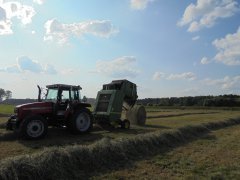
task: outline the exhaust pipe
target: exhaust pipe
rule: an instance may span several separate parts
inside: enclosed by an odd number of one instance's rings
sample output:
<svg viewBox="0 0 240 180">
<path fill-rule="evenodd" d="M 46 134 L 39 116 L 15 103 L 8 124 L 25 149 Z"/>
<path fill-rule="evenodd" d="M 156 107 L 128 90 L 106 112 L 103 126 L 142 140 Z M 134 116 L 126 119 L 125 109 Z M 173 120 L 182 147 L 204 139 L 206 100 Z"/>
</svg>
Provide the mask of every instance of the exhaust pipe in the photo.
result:
<svg viewBox="0 0 240 180">
<path fill-rule="evenodd" d="M 38 102 L 41 102 L 41 89 L 39 85 L 37 85 L 38 89 Z"/>
</svg>

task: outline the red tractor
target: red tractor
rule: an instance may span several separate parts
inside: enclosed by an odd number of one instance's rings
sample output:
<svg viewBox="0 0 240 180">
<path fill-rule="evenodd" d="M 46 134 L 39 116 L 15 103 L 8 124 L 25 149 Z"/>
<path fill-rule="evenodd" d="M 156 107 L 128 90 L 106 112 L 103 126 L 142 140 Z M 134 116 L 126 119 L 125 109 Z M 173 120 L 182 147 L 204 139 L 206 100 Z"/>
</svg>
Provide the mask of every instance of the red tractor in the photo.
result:
<svg viewBox="0 0 240 180">
<path fill-rule="evenodd" d="M 13 130 L 18 133 L 21 137 L 29 139 L 38 139 L 43 137 L 47 134 L 48 126 L 66 126 L 71 132 L 76 133 L 84 133 L 90 131 L 93 125 L 93 118 L 92 114 L 88 108 L 92 105 L 85 103 L 81 102 L 80 97 L 80 90 L 83 89 L 79 86 L 68 85 L 58 84 L 48 85 L 45 99 L 41 99 L 41 89 L 38 85 L 39 91 L 38 102 L 20 105 L 15 107 L 14 111 L 14 115 L 9 118 L 6 128 L 9 130 Z"/>
</svg>

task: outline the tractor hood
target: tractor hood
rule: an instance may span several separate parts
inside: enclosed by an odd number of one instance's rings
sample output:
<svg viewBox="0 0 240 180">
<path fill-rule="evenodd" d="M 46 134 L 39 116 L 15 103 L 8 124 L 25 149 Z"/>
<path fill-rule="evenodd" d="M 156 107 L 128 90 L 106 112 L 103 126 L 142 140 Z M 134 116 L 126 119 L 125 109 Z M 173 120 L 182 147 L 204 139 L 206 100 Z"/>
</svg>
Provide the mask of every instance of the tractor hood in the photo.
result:
<svg viewBox="0 0 240 180">
<path fill-rule="evenodd" d="M 20 111 L 26 111 L 30 112 L 43 113 L 51 112 L 52 111 L 53 103 L 51 102 L 33 102 L 35 103 L 30 103 L 19 105 L 15 107 L 15 113 L 19 112 Z"/>
</svg>

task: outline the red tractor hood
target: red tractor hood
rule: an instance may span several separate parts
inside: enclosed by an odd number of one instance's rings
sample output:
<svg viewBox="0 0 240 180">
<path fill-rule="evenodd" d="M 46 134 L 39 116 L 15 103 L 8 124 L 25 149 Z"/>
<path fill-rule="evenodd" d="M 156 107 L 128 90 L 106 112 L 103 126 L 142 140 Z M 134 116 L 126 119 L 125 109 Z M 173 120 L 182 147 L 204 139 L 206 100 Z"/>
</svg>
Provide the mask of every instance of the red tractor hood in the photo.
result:
<svg viewBox="0 0 240 180">
<path fill-rule="evenodd" d="M 53 110 L 53 103 L 51 102 L 36 102 L 32 103 L 29 103 L 16 106 L 14 110 L 14 114 L 16 114 L 18 121 L 21 121 L 28 116 L 33 115 L 43 115 L 43 116 L 52 114 Z"/>
<path fill-rule="evenodd" d="M 52 104 L 54 103 L 50 102 L 35 102 L 33 103 L 29 103 L 16 106 L 17 109 L 20 109 L 24 111 L 39 111 L 37 112 L 41 111 L 45 112 L 48 111 L 52 111 Z"/>
</svg>

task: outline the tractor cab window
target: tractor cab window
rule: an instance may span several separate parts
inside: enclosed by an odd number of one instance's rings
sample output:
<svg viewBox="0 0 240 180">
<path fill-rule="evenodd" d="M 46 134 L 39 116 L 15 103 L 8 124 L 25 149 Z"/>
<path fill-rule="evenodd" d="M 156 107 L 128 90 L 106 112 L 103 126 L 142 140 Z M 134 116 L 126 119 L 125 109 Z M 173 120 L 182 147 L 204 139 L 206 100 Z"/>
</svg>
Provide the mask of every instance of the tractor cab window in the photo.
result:
<svg viewBox="0 0 240 180">
<path fill-rule="evenodd" d="M 48 90 L 45 100 L 48 100 L 52 101 L 57 100 L 58 92 L 58 90 L 56 89 L 48 89 Z"/>
<path fill-rule="evenodd" d="M 62 101 L 67 100 L 71 99 L 70 98 L 69 95 L 69 90 L 63 90 L 61 94 L 61 99 Z"/>
</svg>

